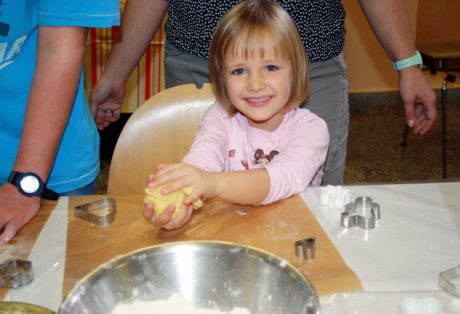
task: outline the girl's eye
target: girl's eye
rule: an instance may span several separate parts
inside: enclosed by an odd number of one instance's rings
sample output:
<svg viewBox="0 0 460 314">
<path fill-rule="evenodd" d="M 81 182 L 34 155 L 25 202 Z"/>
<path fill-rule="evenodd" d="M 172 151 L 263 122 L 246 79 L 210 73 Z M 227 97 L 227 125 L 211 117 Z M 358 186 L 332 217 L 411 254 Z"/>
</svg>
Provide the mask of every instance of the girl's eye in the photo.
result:
<svg viewBox="0 0 460 314">
<path fill-rule="evenodd" d="M 244 74 L 244 70 L 241 68 L 237 69 L 236 69 L 231 72 L 233 75 L 239 75 Z"/>
<path fill-rule="evenodd" d="M 277 66 L 273 65 L 270 65 L 266 66 L 266 69 L 269 71 L 275 71 L 279 68 Z"/>
</svg>

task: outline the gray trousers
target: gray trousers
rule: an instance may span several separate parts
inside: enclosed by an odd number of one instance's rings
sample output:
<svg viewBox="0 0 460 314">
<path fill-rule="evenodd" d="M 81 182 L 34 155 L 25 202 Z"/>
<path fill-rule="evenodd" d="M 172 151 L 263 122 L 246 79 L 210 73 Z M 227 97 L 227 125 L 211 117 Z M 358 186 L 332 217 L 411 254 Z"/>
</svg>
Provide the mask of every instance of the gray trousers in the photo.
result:
<svg viewBox="0 0 460 314">
<path fill-rule="evenodd" d="M 346 64 L 342 55 L 325 62 L 309 64 L 310 76 L 310 91 L 308 100 L 303 106 L 316 114 L 326 121 L 330 136 L 330 143 L 323 176 L 322 185 L 342 185 L 345 166 L 349 118 L 348 87 L 348 83 L 345 77 Z M 166 42 L 164 63 L 165 67 L 165 82 L 167 88 L 179 85 L 194 83 L 199 87 L 209 82 L 208 60 L 194 56 L 180 51 Z"/>
</svg>

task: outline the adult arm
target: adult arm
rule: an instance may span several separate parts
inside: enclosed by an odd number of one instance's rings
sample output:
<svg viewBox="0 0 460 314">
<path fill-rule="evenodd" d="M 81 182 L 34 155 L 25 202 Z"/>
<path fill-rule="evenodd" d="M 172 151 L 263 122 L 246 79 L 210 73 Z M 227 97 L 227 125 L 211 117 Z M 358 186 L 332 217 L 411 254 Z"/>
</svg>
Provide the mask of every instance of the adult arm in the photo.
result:
<svg viewBox="0 0 460 314">
<path fill-rule="evenodd" d="M 104 72 L 100 80 L 94 87 L 90 97 L 90 101 L 92 113 L 95 118 L 97 126 L 101 131 L 112 122 L 117 121 L 120 116 L 121 107 L 125 93 L 125 84 L 134 68 L 138 63 L 145 51 L 155 33 L 160 26 L 167 11 L 169 5 L 166 0 L 133 0 L 127 2 L 125 7 L 117 40 L 111 49 Z M 104 113 L 104 109 L 109 109 L 113 110 L 113 114 Z"/>
<path fill-rule="evenodd" d="M 84 53 L 84 47 L 87 29 L 78 27 L 56 27 L 40 26 L 39 30 L 36 68 L 28 99 L 23 131 L 17 156 L 13 169 L 20 172 L 33 172 L 37 174 L 46 182 L 53 164 L 60 141 L 71 111 L 80 75 Z M 40 208 L 40 198 L 23 196 L 11 183 L 5 183 L 0 189 L 0 229 L 4 228 L 0 236 L 0 245 L 4 245 L 29 221 L 33 218 Z"/>
<path fill-rule="evenodd" d="M 415 54 L 416 50 L 414 38 L 412 33 L 404 0 L 359 0 L 361 6 L 371 27 L 387 54 L 393 62 L 411 57 Z M 400 92 L 403 102 L 406 116 L 407 124 L 413 128 L 414 133 L 425 134 L 433 125 L 436 118 L 436 97 L 425 78 L 421 70 L 418 66 L 413 66 L 399 71 L 400 81 Z"/>
</svg>

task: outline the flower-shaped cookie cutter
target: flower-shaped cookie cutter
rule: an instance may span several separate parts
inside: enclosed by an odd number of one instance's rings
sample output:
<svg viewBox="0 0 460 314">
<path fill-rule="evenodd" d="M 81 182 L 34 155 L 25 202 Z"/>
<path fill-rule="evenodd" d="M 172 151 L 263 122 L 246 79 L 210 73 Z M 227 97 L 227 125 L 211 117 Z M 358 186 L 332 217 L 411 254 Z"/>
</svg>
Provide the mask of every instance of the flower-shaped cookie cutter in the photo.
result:
<svg viewBox="0 0 460 314">
<path fill-rule="evenodd" d="M 460 276 L 460 265 L 458 265 L 458 266 L 445 271 L 440 273 L 439 278 L 439 285 L 453 295 L 456 296 L 460 297 L 460 285 L 454 283 L 454 279 L 459 278 Z"/>
<path fill-rule="evenodd" d="M 8 288 L 17 288 L 22 286 L 32 281 L 34 277 L 34 275 L 31 261 L 15 259 L 4 263 L 0 265 L 0 286 Z"/>
<path fill-rule="evenodd" d="M 376 225 L 376 221 L 380 218 L 380 207 L 378 203 L 373 202 L 372 198 L 367 196 L 360 196 L 355 199 L 355 202 L 349 203 L 345 205 L 345 208 L 341 215 L 341 226 L 345 228 L 355 227 L 355 226 L 359 227 L 363 229 L 374 229 Z"/>
</svg>

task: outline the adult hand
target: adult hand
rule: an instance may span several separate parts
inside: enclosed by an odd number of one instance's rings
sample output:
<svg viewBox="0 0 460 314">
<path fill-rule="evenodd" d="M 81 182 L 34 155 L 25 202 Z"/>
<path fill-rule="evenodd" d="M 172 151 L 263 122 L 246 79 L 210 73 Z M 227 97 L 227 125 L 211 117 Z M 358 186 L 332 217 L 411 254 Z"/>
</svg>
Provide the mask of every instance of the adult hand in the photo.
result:
<svg viewBox="0 0 460 314">
<path fill-rule="evenodd" d="M 2 246 L 9 242 L 23 226 L 29 222 L 37 213 L 40 207 L 40 197 L 28 197 L 21 194 L 18 191 L 14 186 L 8 183 L 6 183 L 0 187 L 0 229 L 2 229 L 0 236 L 0 246 Z"/>
<path fill-rule="evenodd" d="M 121 108 L 125 93 L 125 88 L 123 84 L 112 84 L 106 83 L 103 79 L 97 83 L 92 90 L 89 100 L 91 111 L 96 123 L 98 129 L 102 130 L 111 123 L 116 121 L 119 119 L 121 112 Z"/>
<path fill-rule="evenodd" d="M 436 109 L 436 103 L 437 101 L 435 92 L 432 90 L 422 72 L 418 67 L 410 67 L 400 71 L 400 91 L 404 106 L 406 118 L 408 126 L 413 128 L 413 133 L 424 135 L 433 125 L 437 116 Z"/>
</svg>

